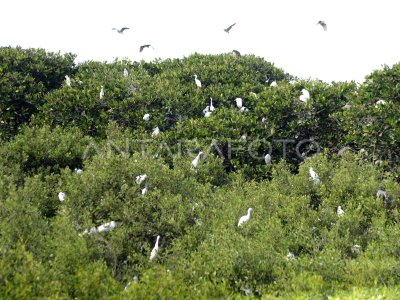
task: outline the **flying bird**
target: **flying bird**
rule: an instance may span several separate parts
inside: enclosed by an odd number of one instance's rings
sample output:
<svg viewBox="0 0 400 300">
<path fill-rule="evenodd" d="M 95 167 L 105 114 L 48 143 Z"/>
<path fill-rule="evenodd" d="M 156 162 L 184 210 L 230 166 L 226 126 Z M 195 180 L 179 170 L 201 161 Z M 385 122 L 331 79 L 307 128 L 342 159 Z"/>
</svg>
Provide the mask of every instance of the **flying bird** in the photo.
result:
<svg viewBox="0 0 400 300">
<path fill-rule="evenodd" d="M 248 221 L 250 218 L 250 214 L 252 210 L 252 208 L 248 208 L 247 214 L 241 217 L 238 222 L 238 227 L 242 225 L 243 223 Z"/>
<path fill-rule="evenodd" d="M 150 44 L 146 44 L 141 46 L 140 47 L 140 52 L 142 52 L 144 48 L 149 48 L 150 47 L 154 49 Z"/>
<path fill-rule="evenodd" d="M 197 74 L 194 74 L 195 82 L 198 88 L 199 87 L 200 88 L 202 86 L 201 81 L 197 78 Z"/>
<path fill-rule="evenodd" d="M 158 251 L 159 245 L 158 247 L 159 243 L 160 236 L 158 234 L 155 245 L 151 252 L 150 256 L 150 260 L 153 260 L 155 257 Z"/>
<path fill-rule="evenodd" d="M 229 33 L 232 28 L 232 27 L 236 25 L 236 23 L 233 24 L 223 30 L 227 33 Z"/>
<path fill-rule="evenodd" d="M 240 57 L 241 55 L 241 53 L 237 50 L 233 50 L 232 53 L 235 54 L 235 55 Z"/>
<path fill-rule="evenodd" d="M 112 28 L 112 30 L 116 30 L 118 33 L 123 34 L 124 31 L 129 29 L 131 29 L 127 27 L 123 27 L 119 29 L 115 28 Z"/>
<path fill-rule="evenodd" d="M 325 22 L 320 20 L 317 24 L 317 25 L 321 25 L 324 31 L 327 31 L 327 26 Z"/>
<path fill-rule="evenodd" d="M 192 168 L 196 169 L 198 166 L 198 162 L 199 164 L 200 157 L 203 153 L 201 150 L 196 157 L 192 162 L 191 165 L 192 163 Z"/>
</svg>

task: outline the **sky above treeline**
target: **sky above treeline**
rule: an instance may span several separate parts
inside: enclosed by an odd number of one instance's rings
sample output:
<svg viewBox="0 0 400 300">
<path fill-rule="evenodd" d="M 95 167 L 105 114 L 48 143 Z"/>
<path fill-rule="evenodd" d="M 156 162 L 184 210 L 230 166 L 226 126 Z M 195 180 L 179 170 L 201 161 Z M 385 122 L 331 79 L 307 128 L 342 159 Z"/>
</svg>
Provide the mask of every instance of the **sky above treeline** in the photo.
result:
<svg viewBox="0 0 400 300">
<path fill-rule="evenodd" d="M 24 48 L 43 48 L 49 51 L 65 53 L 71 52 L 77 55 L 77 63 L 87 60 L 112 61 L 116 58 L 149 61 L 158 58 L 182 58 L 193 53 L 212 54 L 226 53 L 236 49 L 242 54 L 252 54 L 262 57 L 293 75 L 327 81 L 363 81 L 365 76 L 386 64 L 390 66 L 400 61 L 400 41 L 398 37 L 400 26 L 397 1 L 393 0 L 370 1 L 320 0 L 282 0 L 214 1 L 162 0 L 138 1 L 121 0 L 107 1 L 103 0 L 93 1 L 7 0 L 2 5 L 2 16 L 0 20 L 0 46 L 20 46 Z M 111 28 L 130 27 L 121 34 Z M 326 23 L 327 31 L 317 24 L 320 19 Z M 140 45 L 151 44 L 153 48 L 149 47 L 139 52 Z M 237 24 L 227 33 L 223 30 L 233 23 Z"/>
</svg>

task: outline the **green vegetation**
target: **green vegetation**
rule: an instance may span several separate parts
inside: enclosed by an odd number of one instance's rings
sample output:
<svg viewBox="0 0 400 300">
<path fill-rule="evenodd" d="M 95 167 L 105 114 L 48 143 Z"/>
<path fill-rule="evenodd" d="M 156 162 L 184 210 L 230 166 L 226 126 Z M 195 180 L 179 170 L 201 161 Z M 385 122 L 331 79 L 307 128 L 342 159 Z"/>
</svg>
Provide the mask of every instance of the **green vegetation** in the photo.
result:
<svg viewBox="0 0 400 300">
<path fill-rule="evenodd" d="M 298 79 L 258 57 L 248 56 L 194 54 L 186 58 L 151 62 L 116 61 L 112 63 L 86 62 L 75 66 L 73 54 L 59 55 L 39 49 L 0 48 L 0 299 L 229 299 L 252 298 L 275 299 L 392 299 L 400 297 L 400 184 L 400 64 L 372 72 L 360 86 L 353 82 L 332 82 Z M 111 221 L 116 222 L 116 227 L 107 231 L 89 232 Z M 212 97 L 215 109 L 207 119 L 202 112 Z M 238 220 L 252 207 L 251 219 L 238 228 Z M 158 234 L 160 238 L 159 248 L 154 260 L 149 258 Z M 298 101 L 302 89 L 307 89 L 311 96 L 307 102 Z M 196 170 L 191 163 L 200 150 L 204 153 Z M 241 112 L 236 106 L 236 97 L 242 98 L 247 111 Z M 320 184 L 310 179 L 311 166 L 319 176 Z M 376 197 L 378 189 L 384 189 L 389 198 Z M 137 175 L 148 175 L 143 183 L 137 184 Z M 194 81 L 194 73 L 203 83 L 199 89 Z M 151 136 L 154 127 L 160 128 L 160 135 Z M 264 158 L 268 152 L 273 159 L 266 165 Z M 71 87 L 66 84 L 64 75 L 71 77 Z M 337 215 L 338 205 L 344 209 L 344 215 Z M 65 192 L 64 202 L 58 199 L 59 192 Z M 100 86 L 104 86 L 104 98 L 100 97 Z M 148 122 L 143 119 L 144 113 L 151 114 Z M 375 105 L 380 98 L 386 103 Z M 350 148 L 339 152 L 345 146 Z"/>
</svg>

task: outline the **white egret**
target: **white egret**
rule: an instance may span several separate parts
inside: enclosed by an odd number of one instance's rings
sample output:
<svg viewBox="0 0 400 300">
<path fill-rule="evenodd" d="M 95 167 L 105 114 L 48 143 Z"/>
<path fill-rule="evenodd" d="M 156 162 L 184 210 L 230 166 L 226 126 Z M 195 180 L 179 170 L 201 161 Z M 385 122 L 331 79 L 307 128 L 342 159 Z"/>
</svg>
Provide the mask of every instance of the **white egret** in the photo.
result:
<svg viewBox="0 0 400 300">
<path fill-rule="evenodd" d="M 249 95 L 254 96 L 252 97 L 258 98 L 257 94 L 254 92 L 250 92 Z"/>
<path fill-rule="evenodd" d="M 309 173 L 312 181 L 313 180 L 316 184 L 320 184 L 320 180 L 318 174 L 313 170 L 314 169 L 310 167 L 309 169 Z"/>
<path fill-rule="evenodd" d="M 148 121 L 150 119 L 150 115 L 151 114 L 147 113 L 143 116 L 143 120 L 146 121 Z"/>
<path fill-rule="evenodd" d="M 376 194 L 376 197 L 383 199 L 383 206 L 386 207 L 390 206 L 392 203 L 392 198 L 388 195 L 384 189 L 379 189 Z"/>
<path fill-rule="evenodd" d="M 139 185 L 147 179 L 147 175 L 145 174 L 141 175 L 136 176 L 136 183 Z"/>
<path fill-rule="evenodd" d="M 83 172 L 83 170 L 78 168 L 75 168 L 74 171 L 77 175 L 81 175 Z"/>
<path fill-rule="evenodd" d="M 126 77 L 128 77 L 129 73 L 127 69 L 125 67 L 123 71 L 123 76 Z"/>
<path fill-rule="evenodd" d="M 150 260 L 153 260 L 155 257 L 158 251 L 159 245 L 159 241 L 160 237 L 158 234 L 155 245 L 151 252 L 150 256 Z"/>
<path fill-rule="evenodd" d="M 151 137 L 154 138 L 159 135 L 160 131 L 161 130 L 157 127 L 154 127 L 152 132 Z"/>
<path fill-rule="evenodd" d="M 275 87 L 277 85 L 276 81 L 273 81 L 270 85 L 271 87 Z"/>
<path fill-rule="evenodd" d="M 89 230 L 87 229 L 83 232 L 83 236 L 85 234 L 92 234 L 96 232 L 97 232 L 97 228 L 95 227 L 93 227 L 91 228 Z"/>
<path fill-rule="evenodd" d="M 208 105 L 204 108 L 206 109 L 203 109 L 202 113 L 203 111 L 203 114 L 207 114 L 205 113 L 210 112 L 210 106 Z"/>
<path fill-rule="evenodd" d="M 301 92 L 302 92 L 302 93 L 299 98 L 299 100 L 303 102 L 307 102 L 307 101 L 310 97 L 310 93 L 305 89 L 303 88 Z"/>
<path fill-rule="evenodd" d="M 229 32 L 232 28 L 232 27 L 236 25 L 236 23 L 234 23 L 223 30 L 227 33 L 229 33 Z"/>
<path fill-rule="evenodd" d="M 112 222 L 106 223 L 97 227 L 97 232 L 100 232 L 109 231 L 115 228 L 116 226 L 116 222 L 114 221 L 110 221 Z"/>
<path fill-rule="evenodd" d="M 58 194 L 58 198 L 60 202 L 63 202 L 65 199 L 65 193 L 63 192 L 59 192 Z"/>
<path fill-rule="evenodd" d="M 131 29 L 127 27 L 123 27 L 119 29 L 115 28 L 112 28 L 112 30 L 116 30 L 118 33 L 123 34 L 124 31 L 129 29 Z"/>
<path fill-rule="evenodd" d="M 343 216 L 344 215 L 344 211 L 341 206 L 338 206 L 337 209 L 337 215 L 339 216 Z"/>
<path fill-rule="evenodd" d="M 356 254 L 358 254 L 360 252 L 361 246 L 357 244 L 355 244 L 351 247 L 351 251 Z"/>
<path fill-rule="evenodd" d="M 351 107 L 352 106 L 348 103 L 346 103 L 342 108 L 342 109 L 347 110 L 349 110 Z"/>
<path fill-rule="evenodd" d="M 252 210 L 252 208 L 248 208 L 247 214 L 241 217 L 238 222 L 238 227 L 242 225 L 243 223 L 248 221 L 250 218 L 250 214 Z"/>
<path fill-rule="evenodd" d="M 104 88 L 102 84 L 101 86 L 101 90 L 99 96 L 101 101 L 104 97 Z"/>
<path fill-rule="evenodd" d="M 239 111 L 243 113 L 244 112 L 248 112 L 249 110 L 249 109 L 243 106 L 242 106 Z"/>
<path fill-rule="evenodd" d="M 210 104 L 209 109 L 211 112 L 215 110 L 215 106 L 214 108 L 212 101 L 212 99 L 210 96 Z"/>
<path fill-rule="evenodd" d="M 237 98 L 235 99 L 237 108 L 241 109 L 243 106 L 243 102 L 242 98 Z"/>
<path fill-rule="evenodd" d="M 264 158 L 266 164 L 269 165 L 267 164 L 271 163 L 271 159 L 272 159 L 270 154 L 266 154 Z"/>
<path fill-rule="evenodd" d="M 295 255 L 291 252 L 289 251 L 287 255 L 286 254 L 286 259 L 289 260 L 294 260 L 295 259 Z"/>
<path fill-rule="evenodd" d="M 144 48 L 149 48 L 150 47 L 154 49 L 153 46 L 150 45 L 150 44 L 147 44 L 140 46 L 140 50 L 139 48 L 140 52 L 142 52 Z"/>
<path fill-rule="evenodd" d="M 209 111 L 205 113 L 204 116 L 205 117 L 207 118 L 211 116 L 212 112 L 210 111 Z"/>
<path fill-rule="evenodd" d="M 194 74 L 195 82 L 198 88 L 199 87 L 200 88 L 202 86 L 201 81 L 197 78 L 197 74 Z"/>
<path fill-rule="evenodd" d="M 196 157 L 192 162 L 191 165 L 192 163 L 192 168 L 195 168 L 195 170 L 198 166 L 198 162 L 199 164 L 200 157 L 203 153 L 201 150 Z"/>
<path fill-rule="evenodd" d="M 264 124 L 267 120 L 266 116 L 265 118 L 264 116 L 261 121 L 262 124 Z"/>
<path fill-rule="evenodd" d="M 377 108 L 382 105 L 386 104 L 386 101 L 381 99 L 378 99 L 375 104 L 375 108 Z"/>
<path fill-rule="evenodd" d="M 327 26 L 325 22 L 320 20 L 316 25 L 321 25 L 324 31 L 327 31 Z"/>
<path fill-rule="evenodd" d="M 65 81 L 67 86 L 71 87 L 71 81 L 69 76 L 67 75 L 65 75 Z"/>
<path fill-rule="evenodd" d="M 148 191 L 147 186 L 144 186 L 146 187 L 142 189 L 141 192 L 142 195 L 146 195 Z"/>
<path fill-rule="evenodd" d="M 247 137 L 246 134 L 244 134 L 240 137 L 240 141 L 246 142 L 247 141 Z"/>
</svg>

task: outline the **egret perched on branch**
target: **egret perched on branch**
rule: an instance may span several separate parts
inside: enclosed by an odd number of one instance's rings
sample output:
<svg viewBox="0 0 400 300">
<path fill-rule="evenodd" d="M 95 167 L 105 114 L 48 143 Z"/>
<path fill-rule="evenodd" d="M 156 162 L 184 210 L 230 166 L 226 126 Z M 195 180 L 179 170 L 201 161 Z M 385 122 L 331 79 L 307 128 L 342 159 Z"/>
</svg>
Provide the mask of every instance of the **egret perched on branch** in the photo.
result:
<svg viewBox="0 0 400 300">
<path fill-rule="evenodd" d="M 195 82 L 198 88 L 199 87 L 200 88 L 202 86 L 201 81 L 197 78 L 197 74 L 194 74 Z"/>
<path fill-rule="evenodd" d="M 229 33 L 229 32 L 232 28 L 232 27 L 236 25 L 236 23 L 233 23 L 233 24 L 223 30 L 227 33 Z"/>
<path fill-rule="evenodd" d="M 67 86 L 71 87 L 71 81 L 69 76 L 67 75 L 65 75 L 65 81 Z"/>
<path fill-rule="evenodd" d="M 119 29 L 115 28 L 112 28 L 112 30 L 116 30 L 118 33 L 123 34 L 124 31 L 129 29 L 131 29 L 127 27 L 123 27 Z"/>
<path fill-rule="evenodd" d="M 63 202 L 65 199 L 65 193 L 63 192 L 59 192 L 58 194 L 58 198 L 60 202 Z"/>
<path fill-rule="evenodd" d="M 270 85 L 271 87 L 275 87 L 277 85 L 276 81 L 273 81 Z"/>
<path fill-rule="evenodd" d="M 313 170 L 314 169 L 310 167 L 309 169 L 309 173 L 312 181 L 313 180 L 316 184 L 320 184 L 320 180 L 318 174 Z"/>
<path fill-rule="evenodd" d="M 204 113 L 204 117 L 208 118 L 209 117 L 211 116 L 212 112 L 210 111 L 208 111 Z"/>
<path fill-rule="evenodd" d="M 148 190 L 146 185 L 145 188 L 142 189 L 141 192 L 142 195 L 146 195 Z"/>
<path fill-rule="evenodd" d="M 195 170 L 198 166 L 198 162 L 199 164 L 200 157 L 203 153 L 201 150 L 196 157 L 192 162 L 191 165 L 192 163 L 192 168 L 195 168 Z"/>
<path fill-rule="evenodd" d="M 306 101 L 310 98 L 310 94 L 306 89 L 302 89 L 301 93 L 302 91 L 302 93 L 299 98 L 299 100 L 303 102 L 308 102 Z"/>
<path fill-rule="evenodd" d="M 379 99 L 375 104 L 375 108 L 377 108 L 382 105 L 385 105 L 386 103 L 387 102 L 381 99 Z"/>
<path fill-rule="evenodd" d="M 123 71 L 123 76 L 126 77 L 128 77 L 129 73 L 127 69 L 125 67 Z"/>
<path fill-rule="evenodd" d="M 324 31 L 327 31 L 327 26 L 325 22 L 320 20 L 316 25 L 321 25 Z"/>
<path fill-rule="evenodd" d="M 241 217 L 238 222 L 238 227 L 242 225 L 243 223 L 248 221 L 250 218 L 250 214 L 252 210 L 252 208 L 248 208 L 247 214 Z"/>
<path fill-rule="evenodd" d="M 235 99 L 237 108 L 241 109 L 243 106 L 243 102 L 242 98 L 237 98 Z"/>
<path fill-rule="evenodd" d="M 147 175 L 145 174 L 141 175 L 136 176 L 136 183 L 139 185 L 147 179 Z"/>
<path fill-rule="evenodd" d="M 102 99 L 103 101 L 104 95 L 104 88 L 102 84 L 101 86 L 101 90 L 99 96 L 101 101 Z"/>
<path fill-rule="evenodd" d="M 341 206 L 338 206 L 337 209 L 337 215 L 339 216 L 343 216 L 344 215 L 344 211 Z"/>
<path fill-rule="evenodd" d="M 160 131 L 161 130 L 157 127 L 154 127 L 152 132 L 151 137 L 154 138 L 159 135 Z"/>
<path fill-rule="evenodd" d="M 211 112 L 215 110 L 215 106 L 214 108 L 212 101 L 212 99 L 210 96 L 210 104 L 209 109 Z"/>
<path fill-rule="evenodd" d="M 159 241 L 160 237 L 158 234 L 155 245 L 151 252 L 150 256 L 150 260 L 153 260 L 155 257 L 158 251 L 159 245 Z"/>
<path fill-rule="evenodd" d="M 388 195 L 384 189 L 379 189 L 377 192 L 376 196 L 383 199 L 383 206 L 385 207 L 389 207 L 392 203 L 392 198 Z"/>
<path fill-rule="evenodd" d="M 248 112 L 249 110 L 249 109 L 243 106 L 242 106 L 239 111 L 242 113 L 244 112 Z"/>
<path fill-rule="evenodd" d="M 106 223 L 97 227 L 97 232 L 109 231 L 115 228 L 116 226 L 116 222 L 114 221 L 110 221 L 112 222 Z"/>
<path fill-rule="evenodd" d="M 78 168 L 75 168 L 74 171 L 77 175 L 81 175 L 83 172 L 83 170 Z"/>
<path fill-rule="evenodd" d="M 272 159 L 270 154 L 266 154 L 264 158 L 266 164 L 268 165 L 271 161 L 271 159 Z"/>
<path fill-rule="evenodd" d="M 203 109 L 202 113 L 203 111 L 203 114 L 207 114 L 205 113 L 210 112 L 210 106 L 208 105 L 204 108 L 206 109 Z"/>
<path fill-rule="evenodd" d="M 150 118 L 150 114 L 146 113 L 143 117 L 144 122 L 145 121 L 148 121 Z"/>
<path fill-rule="evenodd" d="M 149 48 L 150 47 L 154 49 L 153 46 L 150 45 L 150 44 L 146 44 L 139 47 L 141 48 L 139 49 L 141 53 L 143 51 L 144 49 L 145 48 Z"/>
</svg>

